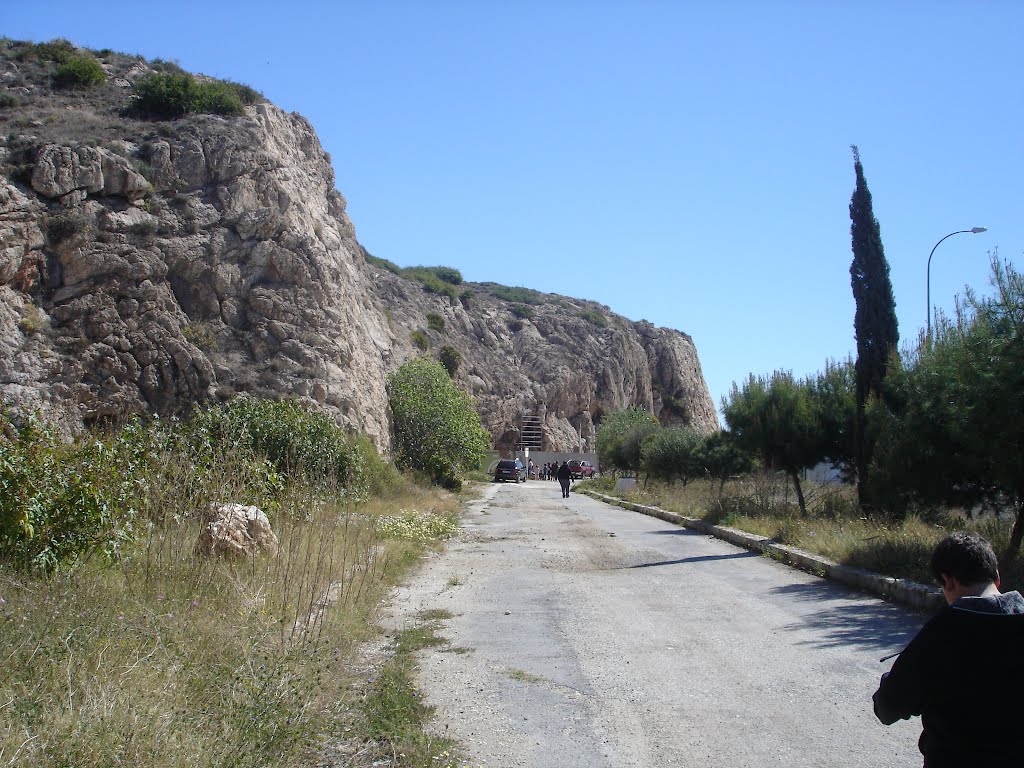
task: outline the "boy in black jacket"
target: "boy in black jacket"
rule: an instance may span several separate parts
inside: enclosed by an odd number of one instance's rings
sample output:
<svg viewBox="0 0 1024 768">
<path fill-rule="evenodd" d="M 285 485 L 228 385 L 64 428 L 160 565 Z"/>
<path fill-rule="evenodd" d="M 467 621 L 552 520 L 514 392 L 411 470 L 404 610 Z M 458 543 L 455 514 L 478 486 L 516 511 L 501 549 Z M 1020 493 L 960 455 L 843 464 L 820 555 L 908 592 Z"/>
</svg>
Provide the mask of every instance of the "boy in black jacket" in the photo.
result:
<svg viewBox="0 0 1024 768">
<path fill-rule="evenodd" d="M 943 539 L 932 554 L 931 569 L 949 604 L 930 620 L 899 656 L 889 673 L 884 674 L 873 698 L 875 715 L 886 725 L 921 714 L 923 730 L 919 742 L 925 768 L 1019 768 L 1024 765 L 1024 743 L 1019 728 L 1024 709 L 1024 666 L 1020 658 L 1024 645 L 1024 598 L 1016 591 L 1000 594 L 997 560 L 989 543 L 974 533 L 958 533 Z"/>
</svg>

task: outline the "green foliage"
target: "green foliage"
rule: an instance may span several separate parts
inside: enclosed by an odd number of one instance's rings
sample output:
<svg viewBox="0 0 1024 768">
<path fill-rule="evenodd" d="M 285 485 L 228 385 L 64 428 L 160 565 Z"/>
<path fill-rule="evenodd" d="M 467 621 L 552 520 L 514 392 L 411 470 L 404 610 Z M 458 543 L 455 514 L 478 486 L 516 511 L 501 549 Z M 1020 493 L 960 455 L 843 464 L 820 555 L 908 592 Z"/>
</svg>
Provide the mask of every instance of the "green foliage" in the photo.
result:
<svg viewBox="0 0 1024 768">
<path fill-rule="evenodd" d="M 426 317 L 428 326 L 429 329 L 438 332 L 443 331 L 445 324 L 444 318 L 440 315 L 436 313 L 428 313 Z"/>
<path fill-rule="evenodd" d="M 883 382 L 892 359 L 897 351 L 899 339 L 897 319 L 888 263 L 885 256 L 878 223 L 874 216 L 871 194 L 867 186 L 857 148 L 853 147 L 855 164 L 856 186 L 851 198 L 850 210 L 853 258 L 850 269 L 852 290 L 856 304 L 854 325 L 857 347 L 855 370 L 856 388 L 855 392 L 856 412 L 853 436 L 855 464 L 858 476 L 858 495 L 862 506 L 871 506 L 867 493 L 869 470 L 874 444 L 867 429 L 866 407 L 870 397 L 883 394 Z"/>
<path fill-rule="evenodd" d="M 450 346 L 444 346 L 439 353 L 439 361 L 445 369 L 450 377 L 454 378 L 462 359 L 458 350 Z"/>
<path fill-rule="evenodd" d="M 413 766 L 438 766 L 450 768 L 463 764 L 454 755 L 454 744 L 450 739 L 427 736 L 425 724 L 433 714 L 434 709 L 424 703 L 415 686 L 416 663 L 412 653 L 427 647 L 447 645 L 447 641 L 436 634 L 438 621 L 430 621 L 426 625 L 403 629 L 397 638 L 394 655 L 384 666 L 363 702 L 363 707 L 369 735 L 373 740 L 392 745 L 393 751 L 401 756 L 403 764 Z"/>
<path fill-rule="evenodd" d="M 43 61 L 51 61 L 61 64 L 69 60 L 75 53 L 76 49 L 73 43 L 63 38 L 59 38 L 51 41 L 37 44 L 24 49 L 20 52 L 18 58 L 22 60 L 33 58 Z"/>
<path fill-rule="evenodd" d="M 802 469 L 813 466 L 823 459 L 819 409 L 807 382 L 796 382 L 788 372 L 777 372 L 769 379 L 751 376 L 742 390 L 733 384 L 729 400 L 724 409 L 725 418 L 740 447 L 744 450 L 759 456 L 767 468 L 783 471 L 792 479 L 802 514 L 807 512 L 799 475 Z"/>
<path fill-rule="evenodd" d="M 17 563 L 44 571 L 52 570 L 67 557 L 97 548 L 113 559 L 131 533 L 135 517 L 134 504 L 138 491 L 132 474 L 142 451 L 136 433 L 126 432 L 117 438 L 99 439 L 67 446 L 56 429 L 48 428 L 32 417 L 17 425 L 6 415 L 2 416 L 3 436 L 0 440 L 0 551 Z"/>
<path fill-rule="evenodd" d="M 596 447 L 602 469 L 609 469 L 635 473 L 641 470 L 642 447 L 645 439 L 657 431 L 659 427 L 656 419 L 648 412 L 637 405 L 610 414 L 602 421 L 596 435 Z"/>
<path fill-rule="evenodd" d="M 599 328 L 606 328 L 608 325 L 608 320 L 602 313 L 596 310 L 581 310 L 578 316 Z"/>
<path fill-rule="evenodd" d="M 435 267 L 418 266 L 401 269 L 400 275 L 419 283 L 426 292 L 449 297 L 453 301 L 458 300 L 459 294 L 457 287 L 462 281 L 462 277 L 458 270 L 447 267 Z"/>
<path fill-rule="evenodd" d="M 447 486 L 458 487 L 465 472 L 476 468 L 481 454 L 489 448 L 489 436 L 481 424 L 470 397 L 455 386 L 441 364 L 427 358 L 417 358 L 407 362 L 388 377 L 388 388 L 393 417 L 396 459 L 399 466 L 425 472 L 435 481 Z"/>
<path fill-rule="evenodd" d="M 657 429 L 642 443 L 641 450 L 642 469 L 647 476 L 671 484 L 678 480 L 685 486 L 689 481 L 705 476 L 704 455 L 704 439 L 691 429 L 675 427 Z"/>
<path fill-rule="evenodd" d="M 848 466 L 852 464 L 854 454 L 853 433 L 856 414 L 855 389 L 855 372 L 853 362 L 848 359 L 842 363 L 827 362 L 825 371 L 805 383 L 816 408 L 817 415 L 821 458 L 835 466 Z"/>
<path fill-rule="evenodd" d="M 13 94 L 5 92 L 0 92 L 0 109 L 6 109 L 16 107 L 20 105 L 19 99 Z"/>
<path fill-rule="evenodd" d="M 229 81 L 217 80 L 198 80 L 190 74 L 175 66 L 149 75 L 136 84 L 133 110 L 145 116 L 168 119 L 178 118 L 191 113 L 209 113 L 225 115 L 237 115 L 243 113 L 245 105 L 255 103 L 263 98 L 258 92 L 247 86 Z"/>
<path fill-rule="evenodd" d="M 90 56 L 72 56 L 58 66 L 53 78 L 55 86 L 59 88 L 87 88 L 103 84 L 106 80 L 106 74 L 99 62 Z"/>
<path fill-rule="evenodd" d="M 514 316 L 521 319 L 532 319 L 534 316 L 534 312 L 531 307 L 523 304 L 513 304 L 509 309 Z"/>
<path fill-rule="evenodd" d="M 417 268 L 430 272 L 442 281 L 455 286 L 462 284 L 463 278 L 459 270 L 453 268 L 442 266 L 434 267 L 421 267 Z"/>
<path fill-rule="evenodd" d="M 731 478 L 750 472 L 753 468 L 753 461 L 750 454 L 741 449 L 731 432 L 721 431 L 705 437 L 702 451 L 705 471 L 709 477 L 719 481 L 719 493 L 723 490 L 725 482 Z"/>
<path fill-rule="evenodd" d="M 401 274 L 402 270 L 399 266 L 388 260 L 374 256 L 361 246 L 364 259 L 369 263 L 377 267 L 391 272 L 394 274 Z"/>
<path fill-rule="evenodd" d="M 198 411 L 186 426 L 188 431 L 203 441 L 231 445 L 268 460 L 275 471 L 283 475 L 299 475 L 316 485 L 346 488 L 357 491 L 362 488 L 364 457 L 353 438 L 338 426 L 325 414 L 310 410 L 293 400 L 271 400 L 241 396 L 225 404 Z"/>
<path fill-rule="evenodd" d="M 429 339 L 423 331 L 419 330 L 416 330 L 410 333 L 410 338 L 413 344 L 422 351 L 426 351 L 429 347 Z"/>
<path fill-rule="evenodd" d="M 184 72 L 156 73 L 146 76 L 135 85 L 135 100 L 133 106 L 134 111 L 147 115 L 160 118 L 179 118 L 193 111 L 195 84 L 194 78 L 189 74 Z"/>
<path fill-rule="evenodd" d="M 484 285 L 492 295 L 501 300 L 523 304 L 538 305 L 544 303 L 544 294 L 538 291 L 532 289 L 521 287 L 511 287 L 493 283 L 484 283 Z"/>
<path fill-rule="evenodd" d="M 885 401 L 874 402 L 871 423 L 878 435 L 878 453 L 871 471 L 871 493 L 890 514 L 904 514 L 911 504 L 957 506 L 969 509 L 1014 509 L 1020 522 L 1024 499 L 1024 453 L 1021 449 L 1021 436 L 1024 432 L 1024 276 L 992 257 L 993 297 L 981 299 L 969 292 L 966 306 L 952 322 L 943 318 L 935 325 L 933 339 L 922 338 L 906 364 L 891 371 Z M 1010 544 L 1019 548 L 1019 539 Z"/>
<path fill-rule="evenodd" d="M 125 543 L 132 537 L 149 489 L 166 482 L 175 470 L 167 456 L 186 457 L 189 470 L 186 482 L 199 486 L 212 483 L 229 468 L 238 489 L 234 500 L 272 509 L 289 482 L 300 478 L 311 487 L 362 499 L 368 487 L 383 489 L 395 482 L 368 442 L 353 439 L 323 414 L 307 410 L 293 401 L 271 401 L 242 397 L 225 404 L 199 410 L 187 423 L 131 420 L 111 434 L 97 433 L 73 443 L 65 443 L 58 431 L 30 417 L 14 420 L 5 414 L 0 422 L 0 557 L 22 567 L 51 572 L 65 562 L 98 550 L 110 560 L 118 558 Z"/>
</svg>

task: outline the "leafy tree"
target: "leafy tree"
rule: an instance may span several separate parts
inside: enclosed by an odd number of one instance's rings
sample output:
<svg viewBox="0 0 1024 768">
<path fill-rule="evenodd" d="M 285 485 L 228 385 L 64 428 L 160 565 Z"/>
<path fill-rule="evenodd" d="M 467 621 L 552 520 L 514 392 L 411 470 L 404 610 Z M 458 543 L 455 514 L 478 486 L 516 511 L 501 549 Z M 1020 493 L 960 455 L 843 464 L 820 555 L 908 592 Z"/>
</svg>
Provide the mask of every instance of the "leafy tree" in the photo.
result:
<svg viewBox="0 0 1024 768">
<path fill-rule="evenodd" d="M 853 432 L 856 415 L 855 388 L 855 370 L 853 362 L 849 359 L 841 363 L 827 362 L 825 371 L 808 383 L 811 395 L 816 405 L 819 428 L 820 450 L 824 460 L 831 462 L 833 466 L 844 468 L 853 464 Z"/>
<path fill-rule="evenodd" d="M 638 406 L 633 406 L 607 415 L 602 421 L 597 431 L 596 446 L 601 466 L 624 472 L 638 472 L 642 469 L 641 453 L 644 440 L 658 429 L 658 422 L 650 413 Z"/>
<path fill-rule="evenodd" d="M 855 366 L 855 395 L 856 413 L 853 433 L 854 461 L 857 471 L 858 500 L 862 507 L 870 507 L 867 491 L 873 442 L 867 428 L 866 408 L 870 397 L 882 395 L 882 386 L 891 358 L 896 352 L 899 340 L 894 298 L 878 222 L 873 213 L 871 195 L 864 176 L 858 149 L 853 146 L 856 186 L 851 198 L 850 210 L 853 258 L 850 269 L 852 289 L 856 304 L 854 327 L 857 345 L 857 356 Z"/>
<path fill-rule="evenodd" d="M 692 480 L 705 475 L 704 439 L 699 434 L 690 429 L 679 427 L 670 427 L 656 430 L 643 441 L 641 449 L 642 466 L 646 475 L 671 484 L 678 480 L 685 485 Z"/>
<path fill-rule="evenodd" d="M 719 481 L 719 495 L 723 491 L 725 482 L 731 477 L 749 472 L 753 469 L 753 461 L 750 454 L 742 449 L 732 433 L 725 431 L 720 431 L 704 438 L 702 448 L 702 455 L 705 473 L 710 477 Z"/>
<path fill-rule="evenodd" d="M 751 376 L 741 391 L 734 383 L 724 411 L 726 421 L 738 444 L 742 449 L 759 456 L 768 468 L 785 472 L 792 480 L 802 515 L 807 512 L 800 479 L 801 471 L 818 463 L 823 458 L 817 405 L 806 382 L 796 382 L 789 372 L 777 372 L 768 379 Z"/>
<path fill-rule="evenodd" d="M 435 481 L 447 487 L 460 487 L 464 472 L 477 466 L 482 453 L 490 447 L 490 437 L 482 426 L 470 397 L 455 386 L 441 363 L 422 357 L 408 361 L 388 377 L 388 388 L 393 417 L 396 461 L 400 467 L 424 471 Z"/>
<path fill-rule="evenodd" d="M 872 493 L 884 501 L 890 511 L 900 513 L 911 503 L 1013 511 L 1016 519 L 1005 558 L 1017 556 L 1024 536 L 1024 313 L 1024 276 L 994 256 L 992 264 L 993 297 L 981 299 L 968 290 L 966 305 L 952 321 L 940 317 L 931 340 L 920 338 L 916 352 L 904 367 L 894 369 L 889 385 L 891 405 L 875 409 L 873 421 L 882 437 L 872 472 Z"/>
</svg>

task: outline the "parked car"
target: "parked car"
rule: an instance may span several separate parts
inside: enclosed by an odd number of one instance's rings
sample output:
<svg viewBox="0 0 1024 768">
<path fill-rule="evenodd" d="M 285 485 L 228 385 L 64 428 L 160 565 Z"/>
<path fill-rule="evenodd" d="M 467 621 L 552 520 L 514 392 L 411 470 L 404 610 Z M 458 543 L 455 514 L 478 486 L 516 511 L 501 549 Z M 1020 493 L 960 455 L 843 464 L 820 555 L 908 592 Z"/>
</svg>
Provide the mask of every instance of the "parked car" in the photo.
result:
<svg viewBox="0 0 1024 768">
<path fill-rule="evenodd" d="M 512 460 L 506 459 L 504 460 L 499 460 L 494 470 L 494 482 L 511 480 L 517 483 L 527 480 L 527 469 L 519 459 Z"/>
<path fill-rule="evenodd" d="M 596 469 L 589 461 L 571 460 L 568 463 L 572 479 L 590 478 L 594 476 Z"/>
</svg>

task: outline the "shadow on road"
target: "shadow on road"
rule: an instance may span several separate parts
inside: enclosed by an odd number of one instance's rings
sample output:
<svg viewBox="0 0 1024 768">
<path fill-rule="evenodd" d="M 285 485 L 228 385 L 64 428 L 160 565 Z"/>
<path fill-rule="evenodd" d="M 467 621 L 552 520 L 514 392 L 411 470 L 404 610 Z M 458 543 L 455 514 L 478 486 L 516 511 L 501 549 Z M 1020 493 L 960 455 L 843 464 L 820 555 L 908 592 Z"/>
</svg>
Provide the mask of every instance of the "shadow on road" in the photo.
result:
<svg viewBox="0 0 1024 768">
<path fill-rule="evenodd" d="M 790 624 L 784 628 L 793 631 L 815 630 L 819 634 L 815 639 L 802 641 L 798 644 L 825 648 L 854 646 L 886 653 L 896 651 L 905 646 L 928 617 L 923 614 L 915 615 L 878 600 L 865 601 L 863 596 L 831 583 L 822 581 L 817 583 L 783 585 L 770 590 L 774 593 L 800 601 L 819 603 L 800 623 Z"/>
<path fill-rule="evenodd" d="M 674 565 L 711 561 L 749 558 L 750 557 L 760 557 L 758 553 L 747 551 L 720 555 L 707 555 L 684 558 L 673 560 L 645 563 L 627 566 L 622 566 L 613 570 L 633 569 Z"/>
</svg>

